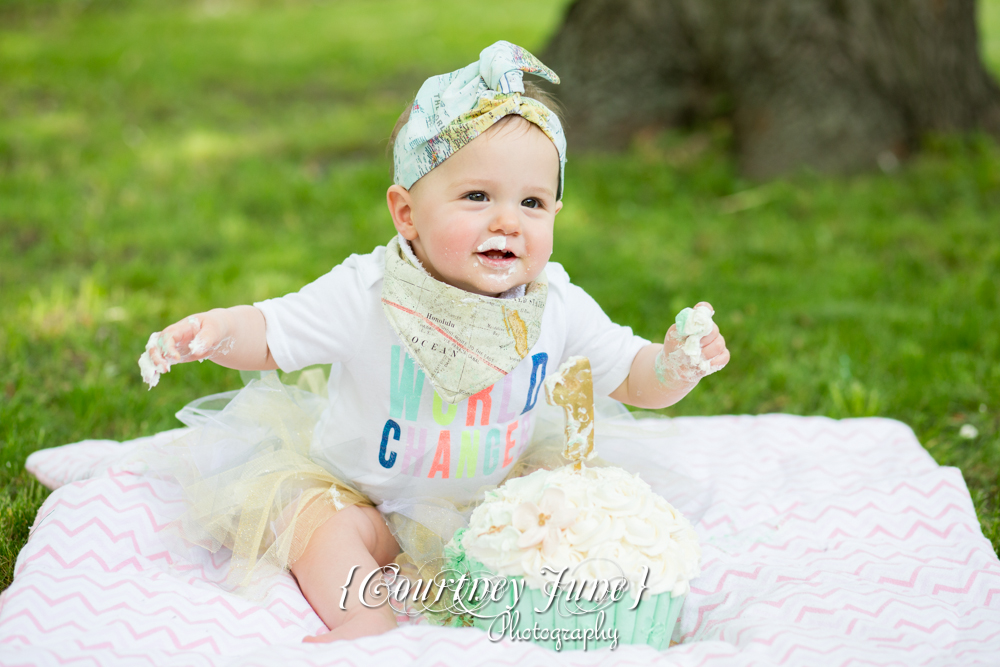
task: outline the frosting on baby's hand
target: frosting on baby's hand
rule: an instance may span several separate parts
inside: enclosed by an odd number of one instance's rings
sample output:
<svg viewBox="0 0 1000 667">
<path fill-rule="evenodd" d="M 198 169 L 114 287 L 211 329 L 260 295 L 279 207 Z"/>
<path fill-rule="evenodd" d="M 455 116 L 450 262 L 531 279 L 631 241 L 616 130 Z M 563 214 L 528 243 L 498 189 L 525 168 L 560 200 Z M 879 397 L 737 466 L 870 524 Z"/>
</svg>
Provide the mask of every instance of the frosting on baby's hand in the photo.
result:
<svg viewBox="0 0 1000 667">
<path fill-rule="evenodd" d="M 694 308 L 686 308 L 679 312 L 675 319 L 677 334 L 683 341 L 681 348 L 688 356 L 691 364 L 707 375 L 711 371 L 711 363 L 702 355 L 701 340 L 712 331 L 713 323 L 712 317 L 714 313 L 711 309 L 705 306 L 698 305 Z"/>
<path fill-rule="evenodd" d="M 147 342 L 146 349 L 138 361 L 143 380 L 151 388 L 157 385 L 161 374 L 168 372 L 173 364 L 196 360 L 200 362 L 218 355 L 227 355 L 235 347 L 235 340 L 232 336 L 224 335 L 220 337 L 218 324 L 206 326 L 202 319 L 196 316 L 190 316 L 183 321 L 172 325 L 163 331 L 153 333 Z"/>
<path fill-rule="evenodd" d="M 694 382 L 718 369 L 712 367 L 710 360 L 705 358 L 701 346 L 701 340 L 712 332 L 714 325 L 712 318 L 714 311 L 707 306 L 699 305 L 692 308 L 684 308 L 675 318 L 675 331 L 672 335 L 679 343 L 678 347 L 667 355 L 662 349 L 655 358 L 654 366 L 657 377 L 661 384 L 669 384 L 678 379 L 687 382 Z"/>
<path fill-rule="evenodd" d="M 170 364 L 166 359 L 166 343 L 163 339 L 162 332 L 154 332 L 150 337 L 146 345 L 146 349 L 139 359 L 138 362 L 143 381 L 149 385 L 149 390 L 157 385 L 161 373 L 169 372 Z M 159 349 L 164 359 L 162 365 L 166 367 L 161 370 L 152 360 L 149 352 L 153 349 Z"/>
</svg>

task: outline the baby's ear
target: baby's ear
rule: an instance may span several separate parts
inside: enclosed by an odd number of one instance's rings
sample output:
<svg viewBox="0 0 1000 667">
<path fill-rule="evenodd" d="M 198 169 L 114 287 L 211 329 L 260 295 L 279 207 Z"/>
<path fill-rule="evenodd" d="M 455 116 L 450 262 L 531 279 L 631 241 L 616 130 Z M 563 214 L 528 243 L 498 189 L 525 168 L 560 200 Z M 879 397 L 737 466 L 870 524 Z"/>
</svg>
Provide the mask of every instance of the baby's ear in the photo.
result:
<svg viewBox="0 0 1000 667">
<path fill-rule="evenodd" d="M 399 234 L 408 240 L 413 240 L 418 236 L 413 223 L 412 197 L 409 191 L 399 185 L 395 184 L 387 189 L 387 205 L 395 227 Z"/>
</svg>

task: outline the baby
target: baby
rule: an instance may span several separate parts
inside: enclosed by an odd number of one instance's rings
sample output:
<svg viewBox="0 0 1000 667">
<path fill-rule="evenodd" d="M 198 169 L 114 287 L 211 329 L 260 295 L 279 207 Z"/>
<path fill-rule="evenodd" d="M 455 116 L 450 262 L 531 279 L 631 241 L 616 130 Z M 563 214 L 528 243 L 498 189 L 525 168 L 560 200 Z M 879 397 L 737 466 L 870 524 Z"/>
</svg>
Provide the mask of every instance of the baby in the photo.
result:
<svg viewBox="0 0 1000 667">
<path fill-rule="evenodd" d="M 194 314 L 152 335 L 139 365 L 150 386 L 175 363 L 208 359 L 231 369 L 292 371 L 316 364 L 333 363 L 326 405 L 303 443 L 285 435 L 251 451 L 241 465 L 277 451 L 298 460 L 279 484 L 311 484 L 271 494 L 270 531 L 247 547 L 236 534 L 219 540 L 253 556 L 288 536 L 278 562 L 291 570 L 303 593 L 331 632 L 305 641 L 329 641 L 382 633 L 397 625 L 389 605 L 363 604 L 357 595 L 345 593 L 347 583 L 411 551 L 412 523 L 420 523 L 446 541 L 458 523 L 426 517 L 458 516 L 490 486 L 501 483 L 530 442 L 533 412 L 545 377 L 569 357 L 582 354 L 592 361 L 595 392 L 634 406 L 656 410 L 681 400 L 703 376 L 724 367 L 730 356 L 706 303 L 684 313 L 682 331 L 671 325 L 662 344 L 652 344 L 612 322 L 551 258 L 555 218 L 561 209 L 566 139 L 548 98 L 521 80 L 526 71 L 558 83 L 557 76 L 526 51 L 505 41 L 484 49 L 478 62 L 425 82 L 394 132 L 395 183 L 387 189 L 387 205 L 398 235 L 368 255 L 353 256 L 298 292 L 259 303 Z M 458 508 L 458 513 L 441 514 L 441 507 Z M 243 392 L 264 390 L 252 383 Z"/>
</svg>

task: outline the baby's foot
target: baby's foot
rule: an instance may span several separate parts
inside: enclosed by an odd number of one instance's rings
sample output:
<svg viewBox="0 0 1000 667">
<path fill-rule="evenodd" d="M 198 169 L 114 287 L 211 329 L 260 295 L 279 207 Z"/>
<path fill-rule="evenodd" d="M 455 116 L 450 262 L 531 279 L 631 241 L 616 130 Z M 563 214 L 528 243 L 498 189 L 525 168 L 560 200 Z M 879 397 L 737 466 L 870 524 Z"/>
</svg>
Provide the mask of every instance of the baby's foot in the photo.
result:
<svg viewBox="0 0 1000 667">
<path fill-rule="evenodd" d="M 349 617 L 337 628 L 327 633 L 315 636 L 308 636 L 303 639 L 303 643 L 326 643 L 341 640 L 348 640 L 385 633 L 398 627 L 394 615 L 389 615 L 380 609 L 370 609 L 366 608 Z"/>
</svg>

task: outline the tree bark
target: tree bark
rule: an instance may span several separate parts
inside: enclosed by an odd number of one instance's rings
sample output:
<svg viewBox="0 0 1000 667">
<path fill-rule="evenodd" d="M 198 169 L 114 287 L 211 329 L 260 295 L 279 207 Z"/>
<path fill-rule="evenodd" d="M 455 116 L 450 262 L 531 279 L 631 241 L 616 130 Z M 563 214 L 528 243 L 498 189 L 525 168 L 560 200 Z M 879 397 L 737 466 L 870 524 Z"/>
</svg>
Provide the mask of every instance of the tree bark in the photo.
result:
<svg viewBox="0 0 1000 667">
<path fill-rule="evenodd" d="M 982 129 L 1000 136 L 1000 90 L 982 65 L 973 0 L 576 0 L 569 8 L 562 25 L 541 58 L 563 78 L 563 84 L 552 89 L 566 108 L 569 139 L 580 146 L 621 148 L 636 131 L 650 126 L 686 126 L 703 119 L 724 116 L 732 119 L 737 155 L 743 172 L 753 178 L 766 178 L 805 166 L 826 172 L 848 172 L 872 167 L 880 160 L 906 157 L 925 133 Z"/>
</svg>

